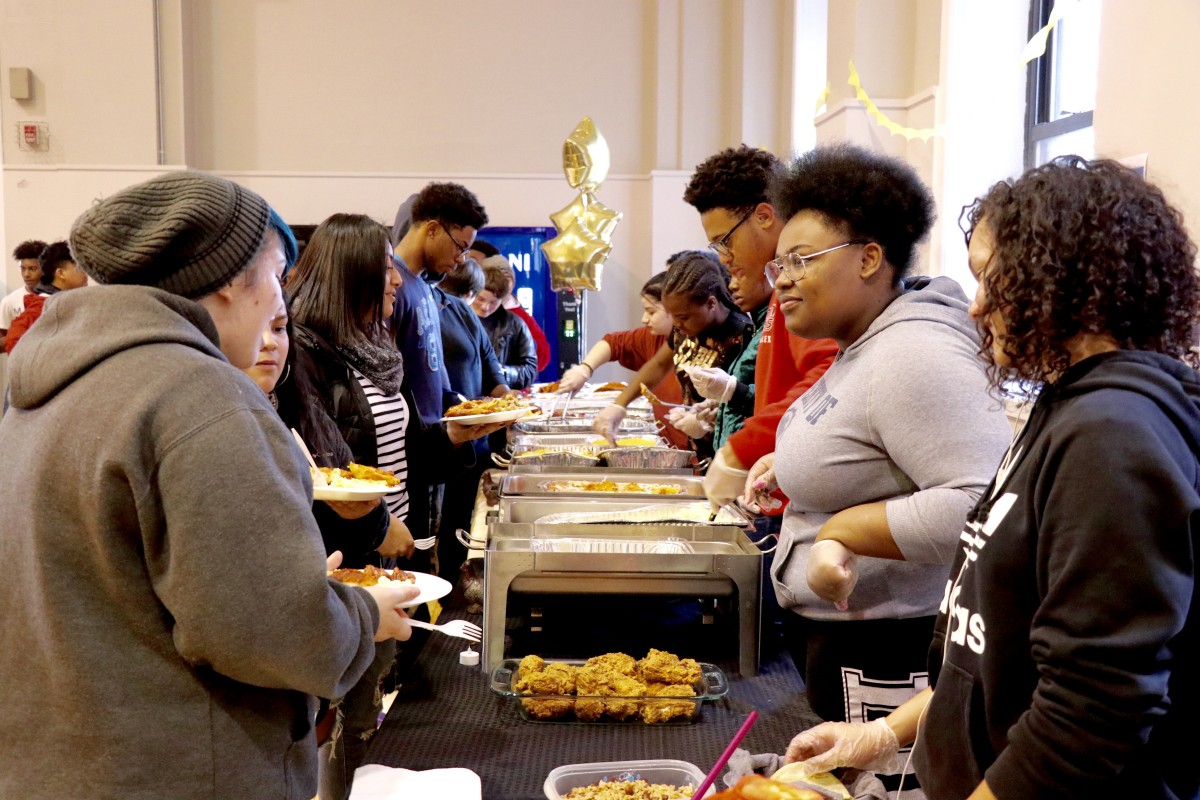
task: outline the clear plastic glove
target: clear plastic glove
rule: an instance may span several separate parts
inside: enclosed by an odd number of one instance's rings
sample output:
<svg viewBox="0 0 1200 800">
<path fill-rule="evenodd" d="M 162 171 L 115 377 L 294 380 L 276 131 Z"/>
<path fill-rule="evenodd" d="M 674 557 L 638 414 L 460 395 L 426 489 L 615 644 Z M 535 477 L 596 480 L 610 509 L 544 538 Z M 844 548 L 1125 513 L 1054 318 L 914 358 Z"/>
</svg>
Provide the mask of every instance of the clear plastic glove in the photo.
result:
<svg viewBox="0 0 1200 800">
<path fill-rule="evenodd" d="M 733 397 L 738 380 L 720 368 L 687 366 L 683 369 L 690 379 L 697 393 L 706 398 L 713 399 L 719 402 L 727 402 Z"/>
<path fill-rule="evenodd" d="M 559 387 L 560 391 L 576 391 L 584 385 L 590 378 L 592 373 L 588 368 L 580 365 L 575 365 L 566 370 L 559 381 Z"/>
<path fill-rule="evenodd" d="M 751 511 L 771 511 L 780 507 L 782 503 L 771 495 L 778 487 L 774 471 L 774 453 L 770 453 L 757 460 L 749 471 L 745 482 L 741 499 L 743 504 Z"/>
<path fill-rule="evenodd" d="M 869 772 L 896 772 L 899 768 L 899 741 L 885 719 L 881 718 L 868 723 L 824 722 L 794 737 L 788 746 L 785 756 L 785 763 L 803 762 L 811 773 L 826 772 L 838 767 L 850 767 Z"/>
<path fill-rule="evenodd" d="M 707 399 L 692 407 L 697 417 L 701 421 L 711 426 L 715 426 L 720 403 L 717 400 Z"/>
<path fill-rule="evenodd" d="M 670 425 L 693 439 L 701 439 L 713 430 L 713 425 L 699 418 L 696 408 L 672 407 L 666 415 L 666 420 Z"/>
<path fill-rule="evenodd" d="M 621 423 L 627 415 L 627 408 L 614 403 L 601 410 L 595 417 L 593 421 L 593 430 L 604 437 L 611 443 L 615 445 L 617 435 Z"/>
<path fill-rule="evenodd" d="M 716 453 L 705 475 L 703 482 L 703 489 L 714 510 L 721 508 L 736 499 L 743 489 L 749 472 L 728 462 L 725 446 Z"/>
<path fill-rule="evenodd" d="M 810 550 L 807 571 L 808 586 L 820 597 L 835 603 L 837 609 L 845 611 L 848 607 L 848 598 L 852 592 L 857 580 L 857 555 L 836 540 L 829 539 L 816 542 Z"/>
</svg>

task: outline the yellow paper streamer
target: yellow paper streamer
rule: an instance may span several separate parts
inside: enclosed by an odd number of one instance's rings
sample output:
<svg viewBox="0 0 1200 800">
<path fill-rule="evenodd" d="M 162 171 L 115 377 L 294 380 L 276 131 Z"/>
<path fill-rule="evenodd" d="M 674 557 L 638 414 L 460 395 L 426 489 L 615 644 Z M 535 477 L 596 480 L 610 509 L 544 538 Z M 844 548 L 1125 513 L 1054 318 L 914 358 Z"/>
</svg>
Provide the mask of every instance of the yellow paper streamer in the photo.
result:
<svg viewBox="0 0 1200 800">
<path fill-rule="evenodd" d="M 1019 62 L 1022 66 L 1044 54 L 1050 34 L 1058 22 L 1065 18 L 1081 5 L 1082 0 L 1057 0 L 1051 13 L 1048 22 L 1031 37 L 1023 49 Z"/>
<path fill-rule="evenodd" d="M 935 135 L 940 135 L 941 131 L 936 128 L 915 129 L 901 125 L 893 121 L 884 114 L 870 98 L 862 87 L 860 79 L 852 60 L 850 66 L 849 84 L 855 89 L 856 98 L 863 103 L 868 115 L 875 119 L 877 123 L 894 135 L 899 135 L 909 140 L 916 138 L 925 141 Z"/>
<path fill-rule="evenodd" d="M 827 83 L 817 99 L 815 107 L 814 114 L 820 114 L 823 107 L 827 106 L 828 99 L 831 93 L 831 84 Z"/>
</svg>

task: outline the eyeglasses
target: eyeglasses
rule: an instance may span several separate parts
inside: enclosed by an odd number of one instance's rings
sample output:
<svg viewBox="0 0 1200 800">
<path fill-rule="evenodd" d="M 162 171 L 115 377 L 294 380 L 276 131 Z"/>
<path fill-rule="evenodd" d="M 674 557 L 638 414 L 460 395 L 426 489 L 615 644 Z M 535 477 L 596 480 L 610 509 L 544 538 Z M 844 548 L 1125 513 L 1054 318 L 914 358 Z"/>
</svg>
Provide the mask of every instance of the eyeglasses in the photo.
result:
<svg viewBox="0 0 1200 800">
<path fill-rule="evenodd" d="M 803 255 L 796 253 L 788 253 L 771 261 L 766 264 L 765 273 L 770 284 L 774 286 L 780 274 L 784 274 L 793 282 L 803 279 L 810 268 L 812 261 L 824 255 L 849 246 L 869 244 L 871 240 L 852 240 L 814 253 Z"/>
<path fill-rule="evenodd" d="M 458 256 L 467 253 L 470 249 L 470 244 L 464 244 L 457 240 L 451 232 L 449 226 L 445 223 L 441 223 L 442 228 L 453 243 L 458 249 Z"/>
<path fill-rule="evenodd" d="M 720 256 L 728 257 L 732 257 L 732 253 L 728 245 L 730 239 L 734 233 L 753 213 L 755 209 L 752 209 L 743 215 L 733 227 L 719 239 L 709 242 L 708 247 Z"/>
</svg>

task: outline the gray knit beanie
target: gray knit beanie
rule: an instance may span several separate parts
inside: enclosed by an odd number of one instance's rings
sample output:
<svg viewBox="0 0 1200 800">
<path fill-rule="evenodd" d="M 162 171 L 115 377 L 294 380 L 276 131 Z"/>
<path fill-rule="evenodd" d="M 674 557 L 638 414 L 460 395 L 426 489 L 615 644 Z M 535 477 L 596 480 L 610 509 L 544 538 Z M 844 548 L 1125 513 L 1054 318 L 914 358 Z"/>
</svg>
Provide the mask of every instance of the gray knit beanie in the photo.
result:
<svg viewBox="0 0 1200 800">
<path fill-rule="evenodd" d="M 262 244 L 268 226 L 269 206 L 261 196 L 224 178 L 202 172 L 188 171 L 167 173 L 121 191 L 97 203 L 81 215 L 70 228 L 69 245 L 79 267 L 99 283 L 153 286 L 187 298 L 197 299 L 226 285 L 249 266 Z"/>
</svg>

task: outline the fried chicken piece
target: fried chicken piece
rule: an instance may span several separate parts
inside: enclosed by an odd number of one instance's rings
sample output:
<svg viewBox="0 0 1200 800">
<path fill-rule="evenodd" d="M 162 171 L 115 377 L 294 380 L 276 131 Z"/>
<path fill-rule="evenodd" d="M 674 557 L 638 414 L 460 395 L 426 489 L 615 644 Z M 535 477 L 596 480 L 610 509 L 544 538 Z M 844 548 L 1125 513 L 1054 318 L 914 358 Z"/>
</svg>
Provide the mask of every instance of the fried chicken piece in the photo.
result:
<svg viewBox="0 0 1200 800">
<path fill-rule="evenodd" d="M 647 699 L 642 701 L 640 712 L 643 721 L 650 724 L 664 722 L 677 718 L 691 717 L 698 709 L 698 703 L 693 700 L 653 700 Z M 647 686 L 646 697 L 665 698 L 669 697 L 682 698 L 692 698 L 697 695 L 691 685 L 652 683 Z"/>
<path fill-rule="evenodd" d="M 521 702 L 528 715 L 536 719 L 547 720 L 558 719 L 567 715 L 575 705 L 575 701 L 570 698 L 523 698 Z"/>
<path fill-rule="evenodd" d="M 362 586 L 375 586 L 382 578 L 395 582 L 410 582 L 415 583 L 415 576 L 411 573 L 400 569 L 386 570 L 369 564 L 360 569 L 348 568 L 339 568 L 327 573 L 328 577 L 332 578 L 338 582 Z"/>
<path fill-rule="evenodd" d="M 593 657 L 587 660 L 584 666 L 595 666 L 621 674 L 632 676 L 636 671 L 636 662 L 634 658 L 624 653 L 608 653 L 603 655 Z"/>
<path fill-rule="evenodd" d="M 351 462 L 344 471 L 348 471 L 353 478 L 362 480 L 383 482 L 389 487 L 398 485 L 402 482 L 391 472 L 383 470 L 373 467 Z"/>
<path fill-rule="evenodd" d="M 514 686 L 515 690 L 525 694 L 550 695 L 570 695 L 575 693 L 576 680 L 574 667 L 556 662 L 545 666 L 543 670 L 528 672 L 525 676 L 518 679 Z"/>
<path fill-rule="evenodd" d="M 604 702 L 593 698 L 576 698 L 574 706 L 575 715 L 580 721 L 589 722 L 598 721 L 604 712 Z"/>
<path fill-rule="evenodd" d="M 646 657 L 637 662 L 637 671 L 644 681 L 648 683 L 682 684 L 693 685 L 701 680 L 701 670 L 698 662 L 692 659 L 679 659 L 675 654 L 651 648 Z"/>
<path fill-rule="evenodd" d="M 544 660 L 539 656 L 530 654 L 522 658 L 519 664 L 517 672 L 517 677 L 522 678 L 532 672 L 542 671 L 545 666 Z"/>
</svg>

